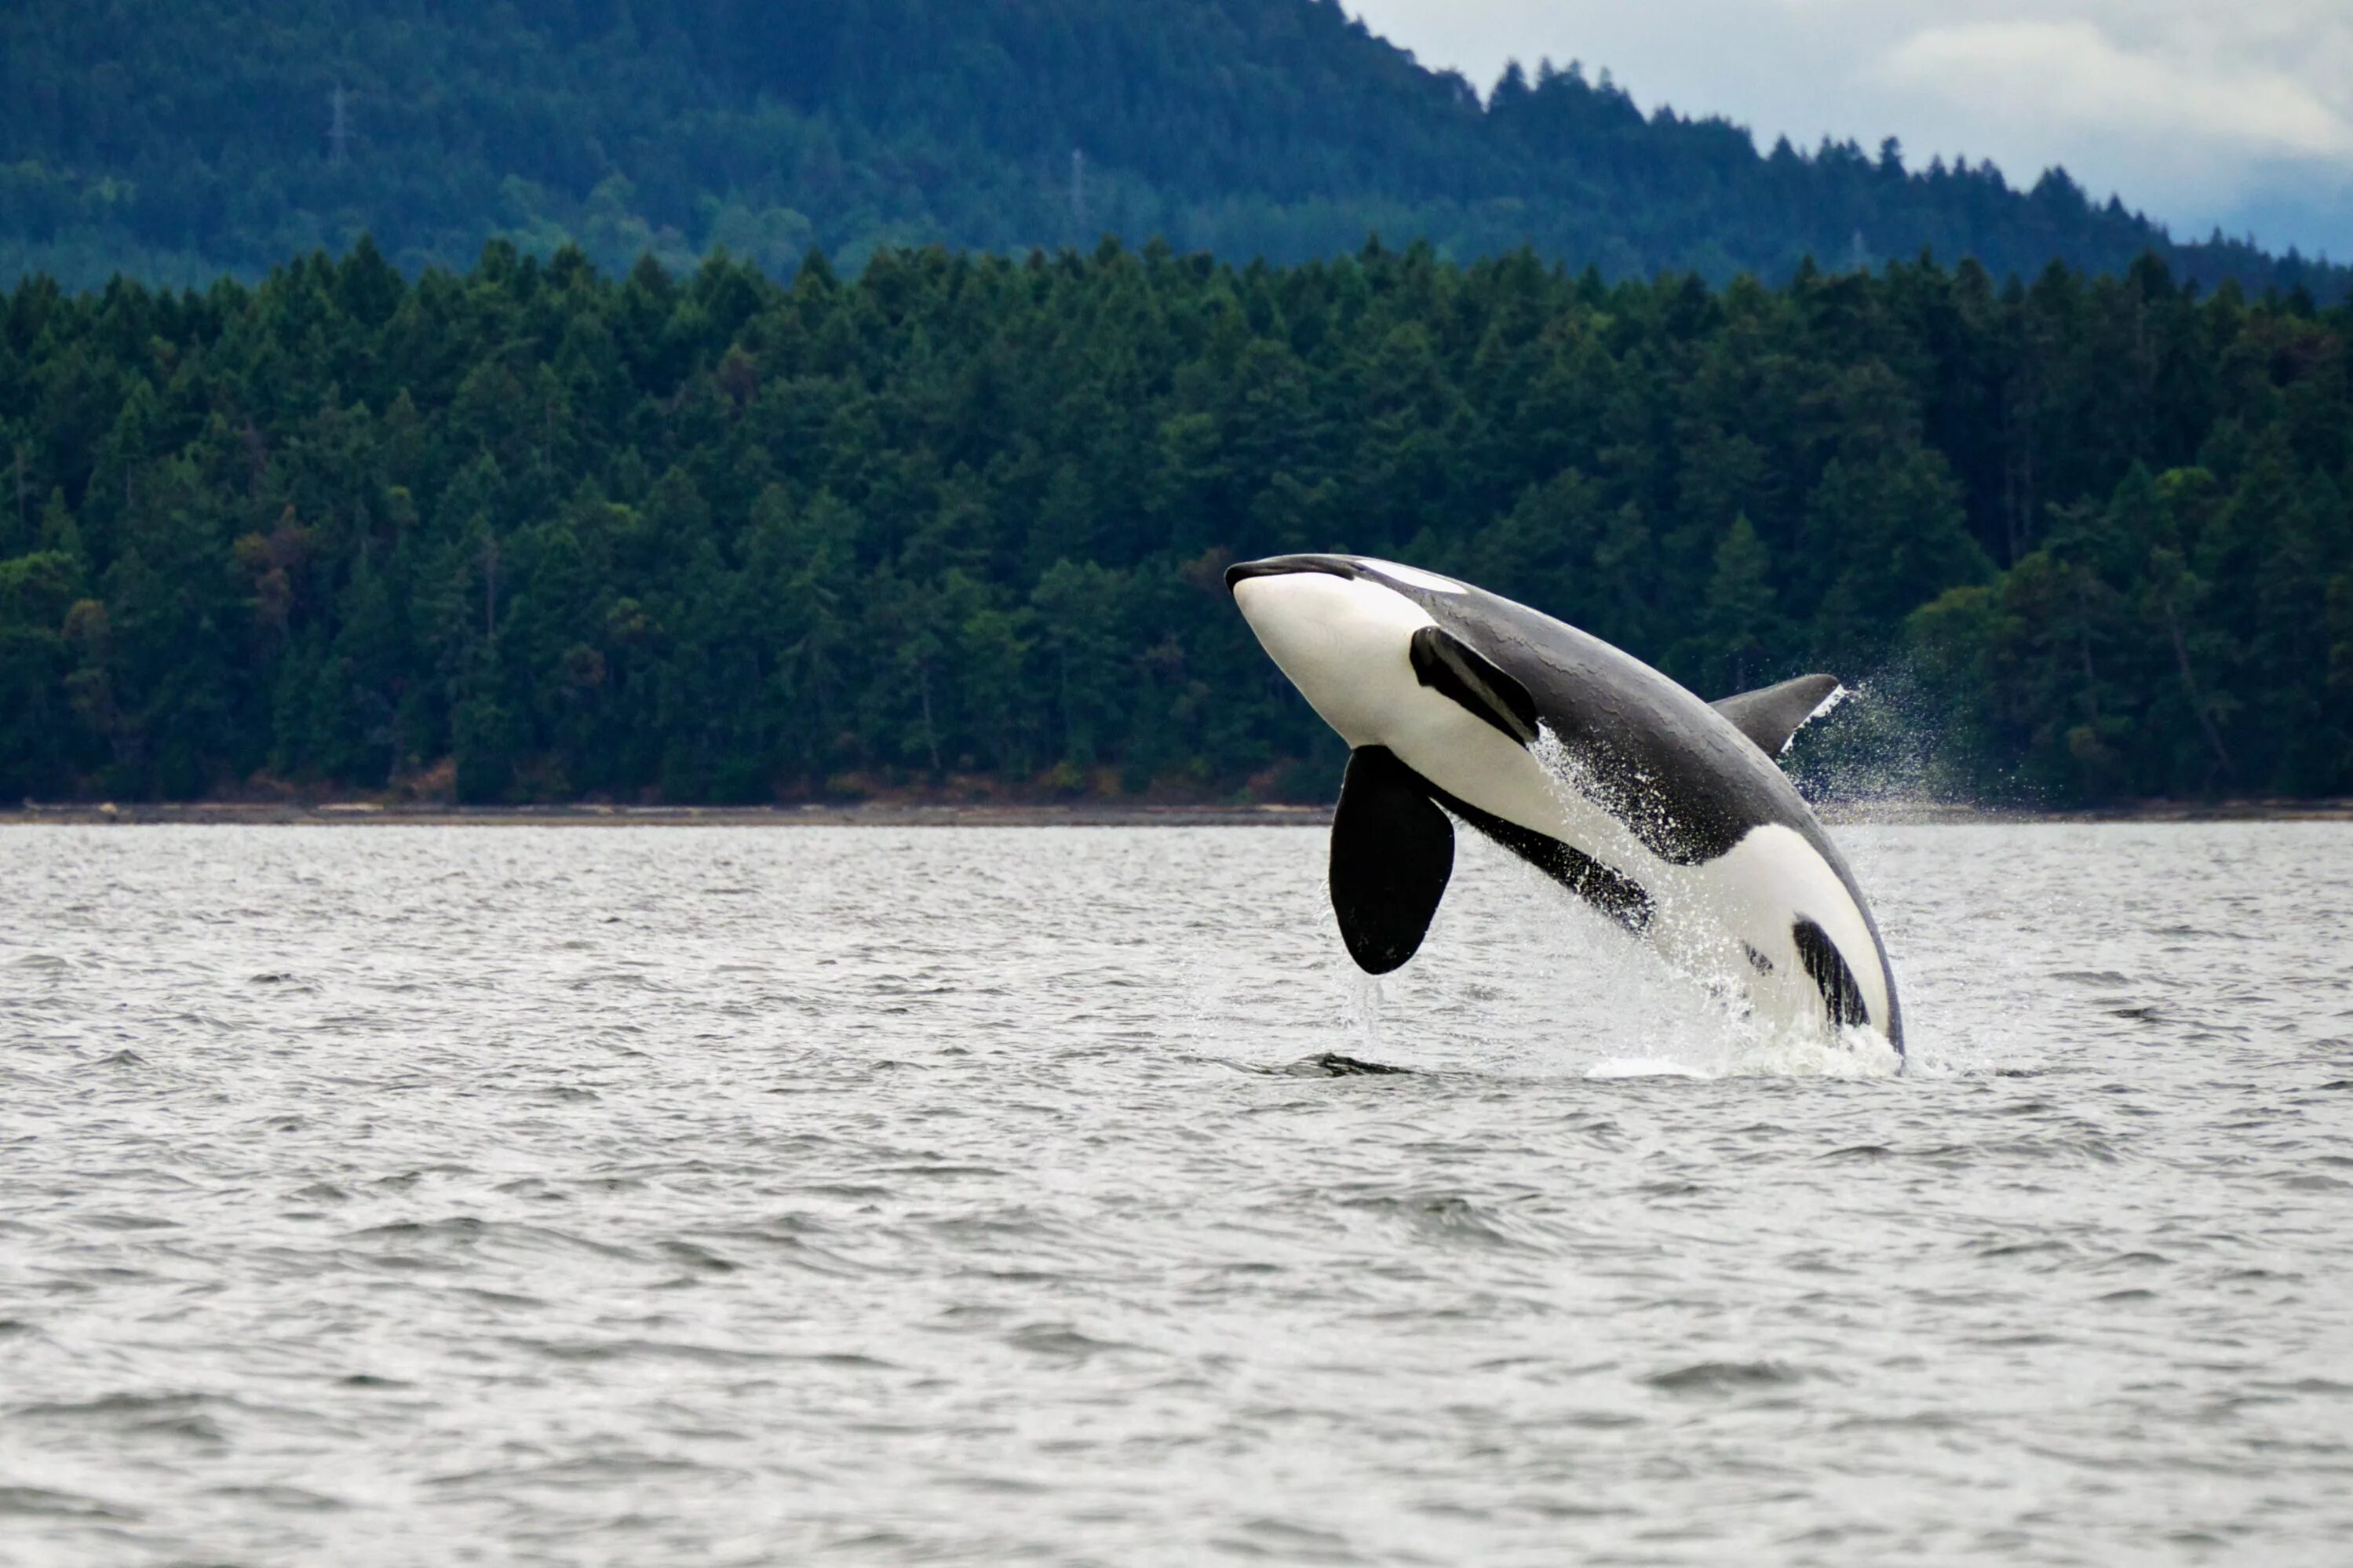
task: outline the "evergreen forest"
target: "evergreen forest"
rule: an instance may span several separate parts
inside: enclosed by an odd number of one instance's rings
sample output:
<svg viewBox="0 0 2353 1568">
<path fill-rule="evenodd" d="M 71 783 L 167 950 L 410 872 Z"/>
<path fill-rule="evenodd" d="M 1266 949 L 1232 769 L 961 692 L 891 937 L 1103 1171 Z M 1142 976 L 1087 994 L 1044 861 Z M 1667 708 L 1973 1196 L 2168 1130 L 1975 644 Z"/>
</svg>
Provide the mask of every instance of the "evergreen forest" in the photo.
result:
<svg viewBox="0 0 2353 1568">
<path fill-rule="evenodd" d="M 1454 573 L 1585 626 L 1713 697 L 1812 668 L 1905 685 L 1945 759 L 1980 787 L 2052 802 L 2353 791 L 2353 307 L 2185 283 L 2156 255 L 2103 277 L 2053 263 L 2027 284 L 1924 259 L 1831 274 L 1802 264 L 1784 285 L 1569 271 L 1525 248 L 1464 264 L 1422 243 L 1278 267 L 1110 242 L 1028 258 L 886 247 L 853 275 L 811 254 L 785 283 L 741 260 L 604 272 L 574 246 L 544 258 L 494 241 L 470 269 L 408 276 L 370 243 L 191 292 L 121 281 L 82 294 L 35 278 L 0 300 L 0 796 L 177 798 L 293 787 L 495 801 L 751 802 L 987 790 L 1033 797 L 1329 799 L 1338 746 L 1256 647 L 1219 579 L 1238 556 L 1348 550 Z"/>
<path fill-rule="evenodd" d="M 1907 163 L 1898 144 L 1759 148 L 1737 124 L 1637 105 L 1604 71 L 1513 66 L 1483 97 L 1457 74 L 1427 70 L 1325 0 L 14 0 L 0 10 L 0 287 L 33 273 L 94 289 L 118 273 L 200 289 L 225 271 L 249 282 L 294 255 L 347 249 L 365 232 L 401 271 L 467 267 L 493 237 L 545 261 L 569 243 L 617 273 L 647 253 L 684 272 L 715 247 L 784 277 L 813 244 L 854 272 L 875 249 L 934 243 L 1008 253 L 1092 247 L 1103 234 L 1281 264 L 1350 253 L 1373 231 L 1464 260 L 1521 247 L 1617 279 L 1692 271 L 1718 285 L 1744 271 L 1786 282 L 1807 256 L 1845 269 L 1933 252 L 2030 278 L 2054 257 L 2090 271 L 2119 272 L 2153 248 L 2180 280 L 2342 296 L 2348 269 L 2214 235 L 2188 244 L 2053 170 L 2012 184 L 1990 163 Z"/>
</svg>

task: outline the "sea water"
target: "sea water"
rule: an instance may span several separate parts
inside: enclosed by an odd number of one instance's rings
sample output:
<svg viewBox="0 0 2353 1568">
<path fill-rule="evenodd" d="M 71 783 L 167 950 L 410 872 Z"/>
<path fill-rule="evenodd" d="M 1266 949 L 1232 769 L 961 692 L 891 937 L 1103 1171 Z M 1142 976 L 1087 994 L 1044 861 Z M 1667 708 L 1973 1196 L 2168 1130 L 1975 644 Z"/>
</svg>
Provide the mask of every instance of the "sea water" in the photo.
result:
<svg viewBox="0 0 2353 1568">
<path fill-rule="evenodd" d="M 1903 1071 L 1841 1045 L 1754 1039 L 1721 1003 L 1504 855 L 1465 836 L 1453 889 L 1419 957 L 1375 988 L 1348 965 L 1323 902 L 1324 836 L 1292 829 L 13 828 L 0 843 L 0 1562 L 14 1563 L 2345 1563 L 2353 1529 L 2353 827 L 2287 824 L 1842 828 L 1896 961 L 1913 1053 Z"/>
</svg>

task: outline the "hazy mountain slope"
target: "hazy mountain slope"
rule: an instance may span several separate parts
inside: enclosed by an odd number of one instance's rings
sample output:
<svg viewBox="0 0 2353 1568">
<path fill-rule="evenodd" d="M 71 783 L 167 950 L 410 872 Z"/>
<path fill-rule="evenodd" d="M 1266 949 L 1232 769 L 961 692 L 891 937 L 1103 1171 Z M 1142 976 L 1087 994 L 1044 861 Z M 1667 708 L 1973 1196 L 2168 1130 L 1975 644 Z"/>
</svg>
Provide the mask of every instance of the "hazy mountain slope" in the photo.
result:
<svg viewBox="0 0 2353 1568">
<path fill-rule="evenodd" d="M 225 268 L 252 275 L 290 254 L 372 234 L 403 266 L 465 262 L 494 234 L 545 252 L 570 237 L 615 267 L 649 249 L 676 262 L 719 245 L 781 271 L 814 243 L 857 260 L 881 242 L 934 241 L 995 249 L 1092 243 L 1102 232 L 1285 260 L 1355 248 L 1371 229 L 1469 256 L 1530 245 L 1615 277 L 1672 268 L 1785 277 L 1809 254 L 1831 267 L 1934 250 L 2030 275 L 2053 258 L 2111 271 L 2154 245 L 2182 276 L 2342 293 L 2347 273 L 2234 246 L 2179 247 L 2116 204 L 2094 205 L 2063 178 L 2017 191 L 1989 169 L 1905 171 L 1892 152 L 1758 150 L 1729 123 L 1641 114 L 1623 92 L 1574 75 L 1507 76 L 1485 106 L 1460 77 L 1428 71 L 1322 0 L 525 0 L 486 6 L 400 0 L 377 4 L 21 0 L 0 15 L 0 277 L 35 268 L 91 285 L 116 269 L 190 283 Z"/>
</svg>

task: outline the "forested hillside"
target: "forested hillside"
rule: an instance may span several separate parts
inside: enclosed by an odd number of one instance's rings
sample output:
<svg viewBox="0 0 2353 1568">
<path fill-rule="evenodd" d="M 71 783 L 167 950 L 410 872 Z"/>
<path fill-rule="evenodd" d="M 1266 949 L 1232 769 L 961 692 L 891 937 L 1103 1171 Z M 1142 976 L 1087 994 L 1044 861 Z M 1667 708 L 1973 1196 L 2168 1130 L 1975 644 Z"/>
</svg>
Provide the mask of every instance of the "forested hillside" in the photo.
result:
<svg viewBox="0 0 2353 1568">
<path fill-rule="evenodd" d="M 373 236 L 396 267 L 467 266 L 494 236 L 543 258 L 569 240 L 615 271 L 649 252 L 681 269 L 718 246 L 783 277 L 813 242 L 852 268 L 879 245 L 938 243 L 1002 251 L 1092 246 L 1103 233 L 1281 262 L 1348 253 L 1371 231 L 1466 258 L 1531 246 L 1614 279 L 1691 269 L 1719 284 L 1741 270 L 1784 281 L 1808 255 L 1838 268 L 1932 251 L 2031 278 L 2051 258 L 2116 272 L 2153 247 L 2181 278 L 2342 295 L 2348 272 L 2225 241 L 2178 246 L 2112 199 L 2094 201 L 2060 174 L 2010 184 L 1991 166 L 1906 168 L 1894 146 L 1757 150 L 1745 131 L 1718 120 L 1642 113 L 1605 76 L 1513 68 L 1484 102 L 1460 77 L 1427 71 L 1324 0 L 520 0 L 469 6 L 431 0 L 16 0 L 0 10 L 0 285 L 31 270 L 94 288 L 116 273 L 200 288 L 224 270 L 252 279 L 287 258 Z"/>
<path fill-rule="evenodd" d="M 1789 285 L 1609 282 L 1520 254 L 1459 267 L 1419 247 L 1277 269 L 1120 247 L 1022 261 L 929 249 L 881 251 L 853 282 L 813 258 L 786 287 L 736 263 L 603 277 L 575 250 L 543 263 L 495 245 L 470 273 L 404 276 L 369 246 L 195 293 L 16 288 L 0 333 L 0 795 L 182 796 L 268 785 L 455 792 L 468 799 L 769 800 L 992 780 L 1013 790 L 1329 798 L 1335 744 L 1255 647 L 1219 581 L 1235 556 L 1342 548 L 1454 572 L 1571 619 L 1714 695 L 1804 668 L 1911 671 L 1951 757 L 2042 798 L 2353 790 L 2353 310 L 2182 289 L 2153 258 L 2112 279 L 2052 267 L 2030 288 L 1999 286 L 1975 264 L 1797 276 Z"/>
</svg>

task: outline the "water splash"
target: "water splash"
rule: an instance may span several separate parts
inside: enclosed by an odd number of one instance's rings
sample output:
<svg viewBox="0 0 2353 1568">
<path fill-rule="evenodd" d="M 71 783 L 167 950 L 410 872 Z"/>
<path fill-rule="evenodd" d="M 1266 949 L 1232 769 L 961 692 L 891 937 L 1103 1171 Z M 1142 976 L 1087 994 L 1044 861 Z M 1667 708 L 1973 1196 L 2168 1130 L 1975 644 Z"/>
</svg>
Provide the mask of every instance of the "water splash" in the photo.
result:
<svg viewBox="0 0 2353 1568">
<path fill-rule="evenodd" d="M 1784 770 L 1815 808 L 1844 820 L 1902 820 L 1978 806 L 1962 759 L 1947 734 L 1945 714 L 1908 660 L 1898 659 L 1841 688 L 1792 739 L 1780 759 Z"/>
<path fill-rule="evenodd" d="M 1719 911 L 1692 887 L 1662 887 L 1651 942 L 1610 943 L 1619 956 L 1600 960 L 1611 989 L 1641 1003 L 1668 1028 L 1668 1047 L 1617 1053 L 1588 1067 L 1587 1077 L 1721 1077 L 1884 1078 L 1901 1072 L 1905 1062 L 1882 1034 L 1865 1027 L 1827 1032 L 1809 1025 L 1777 1023 L 1759 1016 L 1752 1008 L 1737 948 L 1723 939 Z M 1603 802 L 1584 759 L 1547 727 L 1541 726 L 1532 750 L 1567 807 L 1581 797 L 1625 818 L 1665 812 L 1663 803 L 1653 796 Z M 1816 711 L 1825 713 L 1850 700 L 1843 687 Z M 1588 943 L 1585 953 L 1596 956 L 1610 950 Z"/>
<path fill-rule="evenodd" d="M 1382 976 L 1355 971 L 1344 1016 L 1351 1054 L 1368 1058 L 1377 1055 L 1381 1044 L 1381 1020 L 1384 999 Z"/>
<path fill-rule="evenodd" d="M 1877 1030 L 1849 1026 L 1829 1033 L 1809 1028 L 1750 1028 L 1736 1030 L 1731 1048 L 1716 1076 L 1729 1078 L 1802 1078 L 1848 1079 L 1883 1079 L 1903 1075 L 1906 1062 Z"/>
<path fill-rule="evenodd" d="M 1647 775 L 1636 771 L 1622 782 L 1598 778 L 1585 757 L 1570 746 L 1546 723 L 1539 721 L 1535 739 L 1527 747 L 1546 774 L 1556 799 L 1573 815 L 1593 807 L 1625 823 L 1636 840 L 1672 835 L 1673 826 L 1665 803 Z"/>
<path fill-rule="evenodd" d="M 1683 1035 L 1675 1049 L 1664 1053 L 1642 1052 L 1608 1056 L 1588 1066 L 1581 1076 L 1593 1080 L 1665 1078 L 1706 1081 L 1757 1078 L 1851 1080 L 1880 1080 L 1905 1075 L 1906 1063 L 1875 1030 L 1848 1027 L 1828 1035 L 1815 1029 L 1766 1026 L 1752 1018 L 1725 1013 L 1716 1030 Z"/>
</svg>

